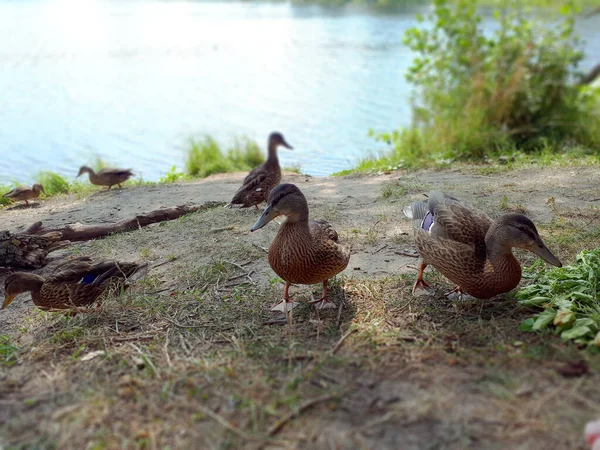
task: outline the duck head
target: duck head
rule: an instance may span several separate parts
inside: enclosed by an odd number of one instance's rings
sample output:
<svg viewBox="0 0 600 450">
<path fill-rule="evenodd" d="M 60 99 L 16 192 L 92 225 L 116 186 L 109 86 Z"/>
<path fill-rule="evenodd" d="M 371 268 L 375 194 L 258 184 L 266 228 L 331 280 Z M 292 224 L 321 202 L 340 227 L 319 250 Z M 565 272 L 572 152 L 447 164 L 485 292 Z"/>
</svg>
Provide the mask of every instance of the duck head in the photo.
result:
<svg viewBox="0 0 600 450">
<path fill-rule="evenodd" d="M 560 260 L 553 255 L 543 242 L 535 226 L 531 220 L 524 215 L 516 214 L 507 214 L 497 220 L 498 228 L 498 232 L 504 242 L 512 247 L 522 248 L 532 252 L 540 257 L 548 263 L 555 266 L 562 267 Z"/>
<path fill-rule="evenodd" d="M 287 222 L 293 223 L 303 220 L 308 220 L 308 205 L 305 197 L 298 187 L 292 184 L 281 184 L 272 190 L 268 199 L 268 204 L 263 213 L 256 223 L 251 227 L 250 231 L 255 231 L 263 227 L 278 216 L 282 215 L 287 217 Z"/>
<path fill-rule="evenodd" d="M 284 137 L 280 132 L 273 132 L 269 135 L 269 139 L 268 142 L 269 148 L 276 148 L 280 146 L 282 146 L 288 149 L 293 150 L 293 147 L 288 143 L 287 142 Z"/>
<path fill-rule="evenodd" d="M 18 295 L 25 292 L 35 292 L 40 290 L 44 280 L 43 278 L 37 275 L 23 272 L 17 272 L 8 276 L 5 280 L 4 286 L 5 298 L 3 303 L 1 309 L 5 309 L 14 299 Z"/>
</svg>

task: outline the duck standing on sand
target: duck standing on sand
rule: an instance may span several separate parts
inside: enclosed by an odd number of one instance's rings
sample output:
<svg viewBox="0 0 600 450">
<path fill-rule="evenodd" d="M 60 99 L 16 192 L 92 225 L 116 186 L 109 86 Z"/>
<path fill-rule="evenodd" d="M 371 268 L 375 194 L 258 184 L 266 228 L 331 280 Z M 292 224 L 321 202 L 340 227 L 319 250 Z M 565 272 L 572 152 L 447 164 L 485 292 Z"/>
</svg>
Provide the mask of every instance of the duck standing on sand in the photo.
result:
<svg viewBox="0 0 600 450">
<path fill-rule="evenodd" d="M 327 286 L 328 280 L 343 271 L 349 263 L 350 253 L 349 249 L 338 242 L 338 234 L 326 220 L 309 220 L 309 210 L 307 200 L 300 190 L 294 184 L 281 184 L 271 191 L 266 209 L 256 223 L 251 227 L 251 231 L 256 231 L 281 214 L 287 217 L 268 249 L 268 260 L 272 268 L 285 282 L 284 299 L 273 307 L 272 311 L 283 311 L 287 313 L 293 306 L 289 296 L 289 288 L 291 284 L 310 284 L 323 283 L 323 294 L 321 298 L 312 302 L 319 309 L 333 305 L 327 302 Z"/>
<path fill-rule="evenodd" d="M 30 206 L 29 205 L 28 201 L 32 199 L 38 198 L 42 192 L 45 193 L 44 187 L 40 184 L 35 184 L 31 187 L 27 186 L 19 186 L 13 189 L 7 193 L 2 196 L 17 201 L 25 201 L 26 206 Z"/>
<path fill-rule="evenodd" d="M 74 309 L 81 312 L 79 308 L 89 306 L 110 288 L 117 289 L 123 286 L 126 280 L 143 266 L 136 263 L 109 261 L 94 262 L 90 257 L 80 257 L 62 264 L 47 278 L 31 273 L 21 272 L 12 273 L 5 279 L 5 299 L 1 309 L 5 309 L 19 293 L 30 292 L 34 304 L 42 310 L 57 310 Z"/>
<path fill-rule="evenodd" d="M 78 177 L 87 172 L 89 175 L 89 180 L 92 184 L 102 186 L 108 186 L 109 191 L 113 185 L 118 185 L 119 189 L 121 189 L 121 183 L 123 183 L 133 176 L 132 169 L 115 169 L 107 168 L 96 172 L 91 168 L 87 166 L 82 166 L 79 170 L 77 177 Z"/>
<path fill-rule="evenodd" d="M 415 202 L 403 210 L 406 216 L 412 218 L 415 229 L 415 242 L 422 260 L 418 276 L 413 288 L 413 294 L 419 286 L 428 287 L 423 278 L 423 272 L 427 265 L 432 265 L 447 278 L 457 285 L 456 291 L 463 292 L 477 298 L 486 299 L 509 291 L 517 286 L 521 278 L 521 268 L 519 262 L 512 253 L 513 247 L 526 249 L 536 254 L 550 264 L 561 267 L 561 263 L 544 244 L 533 222 L 522 214 L 506 214 L 494 220 L 481 211 L 461 205 L 458 200 L 439 191 L 430 191 L 427 202 Z"/>
<path fill-rule="evenodd" d="M 281 177 L 281 170 L 277 154 L 278 147 L 282 146 L 291 150 L 294 148 L 287 143 L 283 135 L 278 132 L 274 132 L 269 135 L 268 144 L 268 158 L 262 165 L 252 170 L 245 178 L 242 185 L 236 193 L 230 203 L 225 206 L 230 208 L 234 206 L 245 207 L 255 206 L 258 209 L 257 205 L 267 200 L 272 189 L 280 183 Z"/>
</svg>

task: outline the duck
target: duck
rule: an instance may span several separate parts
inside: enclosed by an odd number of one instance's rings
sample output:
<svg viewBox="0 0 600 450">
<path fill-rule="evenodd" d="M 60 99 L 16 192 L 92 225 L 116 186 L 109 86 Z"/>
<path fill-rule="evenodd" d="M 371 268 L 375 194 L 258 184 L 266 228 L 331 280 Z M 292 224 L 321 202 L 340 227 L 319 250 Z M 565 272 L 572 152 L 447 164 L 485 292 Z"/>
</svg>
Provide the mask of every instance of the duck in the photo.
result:
<svg viewBox="0 0 600 450">
<path fill-rule="evenodd" d="M 521 248 L 534 253 L 551 265 L 561 267 L 562 263 L 545 245 L 534 224 L 529 218 L 521 214 L 505 214 L 494 220 L 483 212 L 463 204 L 457 199 L 440 191 L 430 191 L 427 201 L 417 201 L 404 209 L 404 214 L 413 220 L 415 241 L 418 253 L 422 259 L 416 281 L 413 287 L 413 295 L 419 287 L 430 287 L 423 279 L 423 273 L 427 265 L 431 265 L 457 286 L 452 292 L 466 293 L 476 298 L 485 299 L 508 292 L 516 287 L 520 281 L 522 273 L 520 264 L 512 252 L 512 248 Z"/>
<path fill-rule="evenodd" d="M 123 183 L 133 176 L 132 169 L 121 169 L 107 168 L 96 172 L 91 168 L 84 165 L 79 170 L 77 177 L 78 177 L 85 173 L 89 173 L 89 180 L 92 184 L 100 186 L 108 186 L 109 191 L 113 185 L 117 185 L 121 190 L 121 183 Z"/>
<path fill-rule="evenodd" d="M 319 309 L 334 306 L 327 301 L 328 289 L 328 280 L 341 272 L 347 267 L 350 257 L 350 250 L 339 242 L 338 234 L 330 223 L 325 220 L 309 220 L 309 209 L 307 199 L 297 186 L 285 183 L 278 186 L 270 192 L 267 206 L 260 217 L 250 229 L 253 232 L 263 227 L 272 220 L 281 215 L 287 217 L 279 229 L 268 250 L 268 261 L 275 273 L 285 281 L 284 299 L 271 308 L 272 311 L 282 311 L 287 313 L 294 305 L 289 296 L 290 284 L 323 284 L 323 292 L 320 299 L 310 301 Z"/>
<path fill-rule="evenodd" d="M 290 150 L 294 150 L 292 146 L 288 144 L 283 135 L 279 132 L 273 132 L 269 135 L 268 142 L 268 158 L 263 164 L 253 169 L 245 178 L 242 184 L 230 202 L 225 206 L 229 208 L 236 206 L 244 208 L 254 206 L 258 209 L 257 205 L 267 200 L 272 189 L 280 183 L 281 177 L 281 170 L 277 154 L 278 147 L 282 146 Z"/>
<path fill-rule="evenodd" d="M 9 275 L 5 280 L 4 287 L 5 297 L 1 309 L 7 308 L 18 294 L 30 292 L 34 304 L 42 310 L 53 311 L 72 309 L 79 311 L 81 307 L 87 307 L 93 304 L 99 297 L 110 289 L 118 289 L 124 286 L 125 281 L 132 275 L 144 266 L 136 263 L 111 261 L 95 261 L 89 257 L 79 257 L 66 262 L 60 265 L 46 278 L 36 274 L 25 272 L 16 272 Z"/>
<path fill-rule="evenodd" d="M 29 206 L 29 200 L 33 199 L 38 198 L 42 192 L 45 193 L 44 187 L 40 184 L 36 183 L 32 187 L 26 186 L 19 186 L 15 188 L 3 195 L 3 197 L 9 198 L 16 201 L 25 201 L 26 206 Z"/>
</svg>

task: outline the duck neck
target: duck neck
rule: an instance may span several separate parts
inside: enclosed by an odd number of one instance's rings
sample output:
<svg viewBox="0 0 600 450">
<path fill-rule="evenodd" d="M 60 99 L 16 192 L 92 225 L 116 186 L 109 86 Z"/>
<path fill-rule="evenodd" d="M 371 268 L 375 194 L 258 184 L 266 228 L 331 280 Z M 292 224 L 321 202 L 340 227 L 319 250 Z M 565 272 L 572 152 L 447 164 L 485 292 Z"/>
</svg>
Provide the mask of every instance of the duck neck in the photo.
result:
<svg viewBox="0 0 600 450">
<path fill-rule="evenodd" d="M 282 227 L 288 228 L 300 231 L 305 231 L 310 234 L 309 219 L 309 213 L 307 208 L 302 209 L 302 210 L 288 215 L 285 222 L 282 225 Z"/>
<path fill-rule="evenodd" d="M 27 292 L 38 293 L 41 289 L 45 281 L 41 276 L 34 274 L 22 274 L 19 282 L 22 292 Z"/>
<path fill-rule="evenodd" d="M 279 164 L 277 152 L 277 146 L 275 143 L 269 142 L 268 147 L 268 157 L 266 163 L 266 165 L 274 166 L 278 166 Z"/>
<path fill-rule="evenodd" d="M 514 261 L 520 266 L 514 257 L 512 251 L 512 247 L 505 235 L 502 225 L 497 224 L 493 224 L 486 233 L 485 241 L 487 258 L 491 263 L 503 261 Z"/>
</svg>

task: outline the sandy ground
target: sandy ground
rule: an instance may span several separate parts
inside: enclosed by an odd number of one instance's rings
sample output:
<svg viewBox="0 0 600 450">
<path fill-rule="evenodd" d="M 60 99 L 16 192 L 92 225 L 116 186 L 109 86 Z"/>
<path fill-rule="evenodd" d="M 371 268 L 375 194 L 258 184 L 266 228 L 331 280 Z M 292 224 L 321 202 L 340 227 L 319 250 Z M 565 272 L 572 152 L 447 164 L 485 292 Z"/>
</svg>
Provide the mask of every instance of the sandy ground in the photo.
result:
<svg viewBox="0 0 600 450">
<path fill-rule="evenodd" d="M 288 173 L 283 180 L 297 184 L 308 199 L 312 218 L 325 217 L 336 227 L 342 241 L 352 248 L 351 262 L 344 273 L 350 280 L 379 279 L 401 273 L 415 273 L 416 258 L 405 255 L 413 251 L 410 221 L 403 217 L 402 207 L 432 189 L 442 189 L 496 216 L 506 211 L 523 211 L 542 229 L 551 222 L 576 214 L 580 220 L 597 220 L 600 193 L 598 168 L 577 167 L 556 169 L 526 169 L 479 176 L 476 170 L 430 171 L 407 175 L 396 173 L 386 175 L 315 178 Z M 131 260 L 146 259 L 155 265 L 172 258 L 174 263 L 161 265 L 149 273 L 156 280 L 155 291 L 168 295 L 194 283 L 194 270 L 218 260 L 228 260 L 244 266 L 259 286 L 268 287 L 273 274 L 260 247 L 267 248 L 277 230 L 274 223 L 253 234 L 248 231 L 261 212 L 254 209 L 232 210 L 219 207 L 177 221 L 172 226 L 152 225 L 143 231 L 120 235 L 88 243 L 77 243 L 52 255 L 53 259 L 41 273 L 48 271 L 65 256 L 74 253 Z M 66 197 L 40 201 L 31 208 L 11 208 L 0 211 L 0 228 L 18 232 L 38 220 L 48 227 L 57 227 L 76 222 L 84 224 L 109 223 L 161 208 L 212 201 L 227 202 L 236 190 L 243 174 L 228 174 L 197 181 L 167 185 L 145 186 L 97 192 L 86 198 Z M 414 378 L 380 380 L 376 383 L 363 378 L 346 406 L 348 411 L 326 419 L 330 427 L 313 442 L 316 448 L 329 448 L 336 443 L 343 442 L 342 448 L 426 448 L 429 433 L 435 434 L 431 448 L 446 448 L 443 444 L 447 431 L 440 421 L 419 420 L 387 423 L 386 405 L 372 413 L 372 405 L 394 404 L 398 395 L 416 402 L 447 395 L 443 385 L 430 386 L 435 373 L 425 375 Z M 22 345 L 31 341 L 22 331 L 24 311 L 30 311 L 31 303 L 25 296 L 0 313 L 0 330 Z M 352 411 L 367 407 L 378 433 L 362 436 L 360 443 L 339 437 L 362 427 L 361 418 L 352 415 Z M 475 366 L 438 375 L 454 386 L 478 377 Z M 509 440 L 492 448 L 566 448 L 549 446 L 541 434 L 533 440 L 521 439 L 519 445 L 513 447 Z M 578 249 L 557 243 L 550 249 L 565 262 L 569 262 Z M 489 407 L 481 397 L 474 403 L 460 406 L 461 414 L 476 416 L 476 409 Z M 293 291 L 300 297 L 319 288 L 299 287 Z M 556 385 L 544 378 L 540 380 L 555 392 Z M 268 318 L 268 304 L 258 306 Z M 534 257 L 520 253 L 519 257 L 531 262 Z M 488 448 L 483 440 L 472 448 Z M 445 402 L 457 402 L 456 397 L 448 398 Z M 8 272 L 0 273 L 0 284 Z M 8 418 L 0 414 L 0 424 Z M 562 442 L 573 442 L 573 435 Z M 403 373 L 403 368 L 396 368 L 396 373 Z"/>
</svg>

